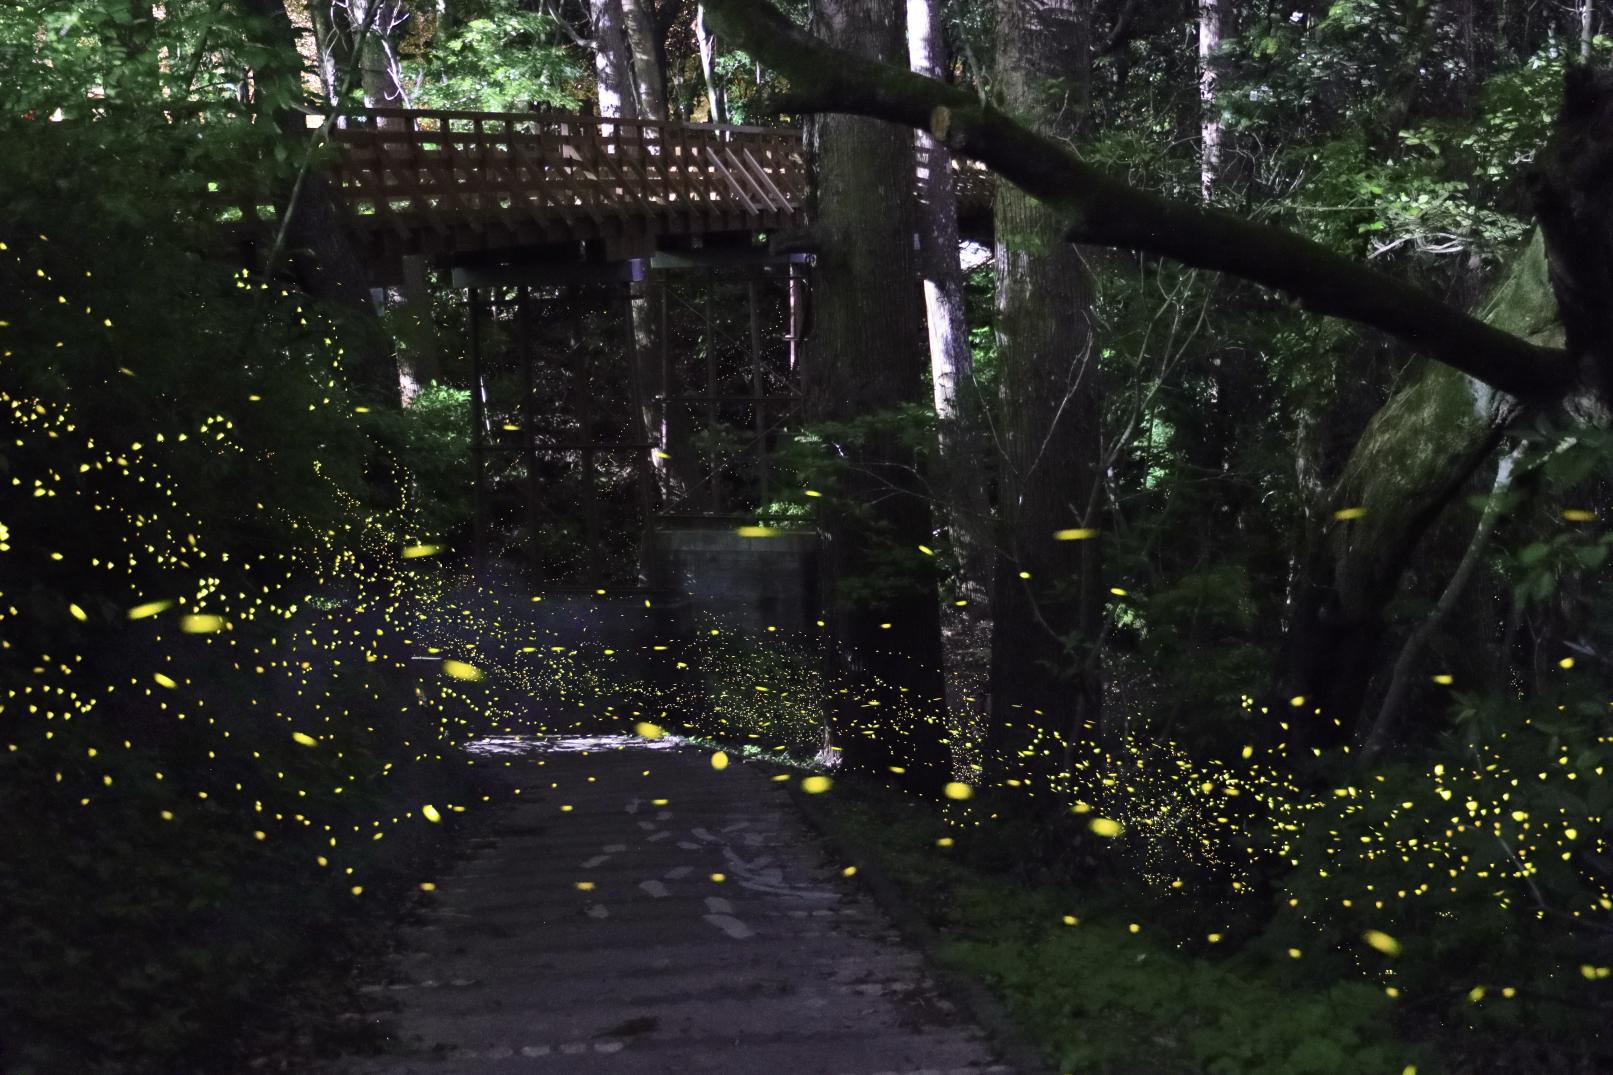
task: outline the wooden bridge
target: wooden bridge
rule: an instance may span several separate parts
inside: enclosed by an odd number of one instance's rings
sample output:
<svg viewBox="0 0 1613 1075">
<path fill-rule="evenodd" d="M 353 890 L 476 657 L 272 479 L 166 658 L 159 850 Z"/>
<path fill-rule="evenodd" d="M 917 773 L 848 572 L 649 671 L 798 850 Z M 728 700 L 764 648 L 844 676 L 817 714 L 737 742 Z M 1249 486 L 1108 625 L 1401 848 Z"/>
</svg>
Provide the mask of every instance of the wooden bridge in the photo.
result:
<svg viewBox="0 0 1613 1075">
<path fill-rule="evenodd" d="M 688 236 L 748 241 L 758 233 L 802 226 L 808 191 L 808 162 L 799 130 L 627 119 L 555 112 L 498 113 L 375 107 L 343 117 L 330 131 L 333 149 L 324 166 L 357 229 L 363 255 L 379 279 L 396 280 L 403 257 L 414 255 L 456 260 L 536 248 L 596 244 L 605 262 L 642 257 Z M 990 192 L 983 170 L 958 168 L 960 203 L 966 213 L 990 207 Z M 247 216 L 262 219 L 260 207 L 248 206 Z"/>
<path fill-rule="evenodd" d="M 650 253 L 663 236 L 770 231 L 801 223 L 807 188 L 806 162 L 799 132 L 786 128 L 701 125 L 556 113 L 499 113 L 375 108 L 348 117 L 330 133 L 337 152 L 327 168 L 360 231 L 372 264 L 393 264 L 406 255 L 455 255 L 558 243 L 601 242 L 610 260 Z"/>
</svg>

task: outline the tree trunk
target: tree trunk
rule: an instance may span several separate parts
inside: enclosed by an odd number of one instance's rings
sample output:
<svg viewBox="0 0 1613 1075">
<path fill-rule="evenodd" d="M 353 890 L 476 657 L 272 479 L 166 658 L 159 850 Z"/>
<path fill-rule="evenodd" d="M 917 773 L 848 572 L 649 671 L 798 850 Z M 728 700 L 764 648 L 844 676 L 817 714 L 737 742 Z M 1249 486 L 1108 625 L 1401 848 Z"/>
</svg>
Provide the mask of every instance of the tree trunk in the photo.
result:
<svg viewBox="0 0 1613 1075">
<path fill-rule="evenodd" d="M 410 405 L 419 392 L 441 376 L 441 349 L 436 326 L 432 317 L 432 302 L 425 258 L 419 254 L 402 258 L 403 279 L 401 288 L 402 314 L 406 332 L 398 350 L 400 400 L 403 406 Z"/>
<path fill-rule="evenodd" d="M 641 426 L 647 437 L 659 431 L 663 403 L 658 407 L 655 398 L 660 380 L 662 279 L 646 266 L 645 277 L 631 288 L 629 307 L 635 359 L 635 386 Z M 665 78 L 650 0 L 621 0 L 625 27 L 625 38 L 629 49 L 640 118 L 650 120 L 669 119 Z M 656 495 L 642 494 L 646 504 L 656 501 L 665 504 L 679 492 L 672 485 L 672 471 L 665 453 L 682 454 L 690 450 L 686 444 L 661 443 L 662 451 L 649 454 L 650 467 L 640 472 L 642 487 L 646 475 Z M 643 131 L 646 141 L 658 137 L 650 128 Z M 654 524 L 646 512 L 645 521 L 647 535 Z"/>
<path fill-rule="evenodd" d="M 303 177 L 299 189 L 287 191 L 279 206 L 284 220 L 284 252 L 303 289 L 314 298 L 330 304 L 350 333 L 347 353 L 351 380 L 370 404 L 396 408 L 399 396 L 399 377 L 395 354 L 377 313 L 368 282 L 368 272 L 352 236 L 346 211 L 322 175 L 311 168 Z M 265 37 L 257 44 L 271 52 L 296 49 L 295 32 L 282 0 L 239 0 L 244 11 L 266 19 Z M 297 157 L 304 151 L 309 135 L 302 114 L 288 109 L 273 118 Z"/>
<path fill-rule="evenodd" d="M 408 107 L 408 99 L 398 79 L 393 49 L 397 27 L 403 23 L 403 14 L 392 0 L 350 0 L 347 8 L 353 48 L 358 50 L 361 86 L 366 107 Z"/>
<path fill-rule="evenodd" d="M 310 0 L 308 7 L 310 23 L 314 36 L 318 76 L 327 102 L 332 106 L 337 105 L 343 79 L 350 59 L 347 42 L 331 18 L 329 6 L 321 0 Z"/>
<path fill-rule="evenodd" d="M 636 91 L 639 117 L 644 119 L 665 120 L 668 116 L 665 79 L 649 0 L 621 0 L 624 22 L 625 38 L 630 56 Z"/>
<path fill-rule="evenodd" d="M 1200 162 L 1202 199 L 1207 203 L 1211 202 L 1216 181 L 1220 169 L 1222 128 L 1217 90 L 1218 73 L 1215 66 L 1215 57 L 1222 40 L 1223 0 L 1198 0 L 1198 46 L 1201 147 Z"/>
<path fill-rule="evenodd" d="M 638 114 L 632 64 L 623 24 L 623 0 L 589 0 L 594 46 L 598 113 L 603 117 L 636 118 Z"/>
<path fill-rule="evenodd" d="M 943 698 L 938 608 L 933 571 L 916 546 L 932 541 L 929 505 L 915 469 L 916 460 L 894 432 L 879 429 L 854 443 L 833 446 L 847 463 L 847 478 L 822 514 L 824 588 L 839 682 L 830 724 L 844 764 L 933 793 L 950 776 L 950 754 L 940 720 Z M 802 365 L 808 422 L 848 422 L 922 401 L 926 350 L 914 233 L 911 132 L 880 121 L 825 115 L 814 123 L 819 260 L 814 293 L 815 329 Z M 900 11 L 891 0 L 815 0 L 814 30 L 829 43 L 865 56 L 891 60 L 903 54 Z"/>
<path fill-rule="evenodd" d="M 1092 287 L 1077 249 L 1062 240 L 1066 225 L 1056 213 L 1008 183 L 998 183 L 994 210 L 1003 465 L 999 481 L 999 541 L 993 602 L 992 721 L 987 740 L 988 779 L 1022 769 L 1016 757 L 1047 748 L 1063 769 L 1063 747 L 1048 734 L 1070 743 L 1101 731 L 1101 672 L 1097 645 L 1102 613 L 1099 540 L 1056 540 L 1055 531 L 1096 528 L 1101 491 L 1098 369 L 1089 320 Z M 1077 131 L 1087 109 L 1088 29 L 1076 0 L 999 0 L 996 83 L 1003 109 L 1043 133 L 1067 139 Z"/>
<path fill-rule="evenodd" d="M 709 108 L 709 123 L 722 124 L 727 122 L 726 95 L 723 83 L 719 79 L 715 68 L 717 43 L 715 36 L 708 28 L 704 5 L 696 7 L 694 27 L 703 80 L 706 88 Z"/>
<path fill-rule="evenodd" d="M 977 421 L 978 400 L 973 397 L 974 371 L 965 313 L 964 280 L 959 260 L 957 209 L 950 154 L 928 131 L 918 131 L 915 144 L 918 157 L 918 236 L 928 334 L 932 391 L 938 423 L 938 487 L 958 565 L 960 588 L 975 619 L 989 616 L 990 508 L 979 454 L 982 448 Z M 938 17 L 938 0 L 907 0 L 908 59 L 913 70 L 936 79 L 943 78 L 944 49 Z"/>
<path fill-rule="evenodd" d="M 1400 712 L 1411 690 L 1413 673 L 1424 648 L 1456 607 L 1479 565 L 1500 519 L 1522 449 L 1516 447 L 1498 465 L 1491 492 L 1469 544 L 1433 609 L 1415 628 L 1404 643 L 1396 660 L 1386 693 L 1362 746 L 1361 765 L 1370 764 L 1396 735 Z"/>
</svg>

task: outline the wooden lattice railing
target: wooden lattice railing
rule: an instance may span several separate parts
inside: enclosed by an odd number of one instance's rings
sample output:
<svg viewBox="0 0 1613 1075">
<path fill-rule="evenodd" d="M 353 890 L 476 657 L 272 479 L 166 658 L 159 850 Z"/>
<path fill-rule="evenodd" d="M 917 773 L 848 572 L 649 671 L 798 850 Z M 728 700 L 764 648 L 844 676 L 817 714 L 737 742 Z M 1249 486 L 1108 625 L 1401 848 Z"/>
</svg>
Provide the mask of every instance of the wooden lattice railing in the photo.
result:
<svg viewBox="0 0 1613 1075">
<path fill-rule="evenodd" d="M 599 240 L 607 244 L 607 256 L 637 257 L 655 249 L 657 236 L 774 230 L 803 224 L 809 173 L 800 132 L 795 129 L 706 125 L 544 112 L 508 113 L 377 108 L 346 115 L 330 130 L 331 145 L 318 164 L 359 227 L 362 251 L 378 280 L 395 278 L 405 254 L 456 255 L 525 246 Z M 960 214 L 989 214 L 992 188 L 989 175 L 977 167 L 954 163 Z M 265 191 L 221 193 L 220 203 L 257 228 L 275 215 Z"/>
<path fill-rule="evenodd" d="M 331 135 L 338 151 L 331 175 L 356 219 L 401 244 L 444 249 L 432 236 L 464 249 L 465 232 L 486 232 L 493 241 L 516 235 L 554 240 L 773 227 L 793 221 L 804 202 L 807 179 L 800 133 L 786 129 L 727 127 L 543 113 L 490 113 L 376 108 L 349 116 Z"/>
</svg>

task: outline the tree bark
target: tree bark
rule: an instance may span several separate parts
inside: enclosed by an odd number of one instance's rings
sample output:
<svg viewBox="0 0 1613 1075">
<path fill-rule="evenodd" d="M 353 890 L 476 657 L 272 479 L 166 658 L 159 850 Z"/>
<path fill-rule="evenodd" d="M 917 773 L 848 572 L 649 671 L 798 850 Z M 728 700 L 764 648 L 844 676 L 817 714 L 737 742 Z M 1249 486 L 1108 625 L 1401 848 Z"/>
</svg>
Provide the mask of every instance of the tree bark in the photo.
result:
<svg viewBox="0 0 1613 1075">
<path fill-rule="evenodd" d="M 844 764 L 923 792 L 935 792 L 950 776 L 950 756 L 940 719 L 944 697 L 935 575 L 916 547 L 932 540 L 929 504 L 916 472 L 916 460 L 895 432 L 880 427 L 855 442 L 832 446 L 847 464 L 845 481 L 820 516 L 826 542 L 821 560 L 839 692 L 833 697 L 831 727 Z M 926 351 L 914 237 L 911 133 L 894 125 L 853 117 L 823 116 L 814 124 L 816 221 L 820 252 L 814 292 L 815 326 L 802 364 L 807 422 L 851 422 L 923 400 Z M 815 0 L 814 31 L 832 46 L 883 61 L 903 54 L 902 27 L 894 0 Z"/>
<path fill-rule="evenodd" d="M 1096 528 L 1099 503 L 1099 383 L 1089 315 L 1093 289 L 1076 248 L 1062 241 L 1066 226 L 1058 213 L 1010 184 L 998 184 L 995 203 L 996 323 L 999 351 L 1001 472 L 998 481 L 998 553 L 995 563 L 991 672 L 992 710 L 986 753 L 988 781 L 1023 772 L 1015 757 L 1050 749 L 1057 770 L 1064 768 L 1063 745 L 1098 735 L 1101 718 L 1101 671 L 1097 646 L 1102 610 L 1098 588 L 1102 549 L 1098 540 L 1058 541 L 1055 531 Z M 1072 138 L 1088 110 L 1089 37 L 1082 7 L 1074 0 L 999 0 L 994 88 L 1005 112 L 1046 136 Z"/>
<path fill-rule="evenodd" d="M 668 111 L 665 79 L 649 0 L 621 0 L 624 22 L 625 38 L 630 55 L 639 116 L 644 119 L 663 120 L 668 119 Z"/>
<path fill-rule="evenodd" d="M 321 0 L 310 0 L 308 7 L 311 27 L 314 35 L 317 66 L 320 81 L 327 103 L 333 106 L 339 105 L 338 98 L 342 80 L 350 59 L 346 40 L 330 16 L 330 8 Z"/>
<path fill-rule="evenodd" d="M 1038 133 L 985 105 L 966 91 L 828 47 L 798 30 L 765 0 L 708 0 L 707 7 L 729 37 L 790 79 L 793 109 L 870 116 L 932 131 L 955 152 L 979 160 L 1062 215 L 1066 240 L 1135 250 L 1167 257 L 1192 267 L 1230 273 L 1288 295 L 1313 312 L 1340 317 L 1383 330 L 1420 351 L 1507 393 L 1537 401 L 1554 402 L 1575 386 L 1577 370 L 1565 351 L 1541 347 L 1489 326 L 1425 292 L 1278 227 L 1256 223 L 1226 212 L 1178 202 L 1141 191 L 1087 164 L 1057 140 Z"/>
<path fill-rule="evenodd" d="M 715 68 L 717 44 L 716 37 L 710 30 L 705 5 L 697 5 L 694 27 L 703 81 L 705 85 L 709 110 L 709 122 L 716 124 L 727 124 L 726 92 L 723 83 L 719 79 Z"/>
<path fill-rule="evenodd" d="M 394 0 L 350 0 L 346 8 L 352 40 L 352 48 L 358 51 L 360 70 L 360 82 L 366 107 L 408 107 L 407 95 L 398 80 L 394 52 L 396 31 L 405 17 Z M 373 13 L 369 9 L 371 5 L 377 6 Z"/>
<path fill-rule="evenodd" d="M 980 453 L 983 448 L 977 421 L 978 401 L 973 397 L 974 371 L 965 312 L 964 278 L 960 264 L 957 207 L 950 154 L 928 131 L 917 131 L 919 247 L 929 345 L 931 385 L 938 425 L 937 484 L 958 566 L 959 582 L 971 618 L 989 616 L 991 517 Z M 944 52 L 936 0 L 907 0 L 907 36 L 910 68 L 937 80 L 943 76 Z"/>
<path fill-rule="evenodd" d="M 1201 151 L 1200 155 L 1201 197 L 1206 204 L 1211 202 L 1220 168 L 1222 129 L 1217 88 L 1218 74 L 1215 64 L 1222 37 L 1223 0 L 1198 0 L 1198 42 Z"/>
<path fill-rule="evenodd" d="M 624 27 L 623 0 L 590 0 L 589 6 L 591 17 L 594 48 L 598 112 L 601 117 L 637 118 L 638 114 L 632 64 Z"/>
</svg>

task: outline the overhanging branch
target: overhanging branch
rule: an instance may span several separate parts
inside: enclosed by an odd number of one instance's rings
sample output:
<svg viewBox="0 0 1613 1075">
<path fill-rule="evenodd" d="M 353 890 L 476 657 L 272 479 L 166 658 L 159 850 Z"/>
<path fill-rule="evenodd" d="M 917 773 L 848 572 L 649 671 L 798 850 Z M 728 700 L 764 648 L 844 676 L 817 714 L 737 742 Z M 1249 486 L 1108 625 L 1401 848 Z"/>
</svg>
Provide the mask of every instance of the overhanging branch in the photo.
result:
<svg viewBox="0 0 1613 1075">
<path fill-rule="evenodd" d="M 1574 366 L 1566 352 L 1539 346 L 1491 326 L 1409 284 L 1379 272 L 1284 229 L 1256 223 L 1230 213 L 1168 199 L 1134 188 L 1086 164 L 1060 143 L 1036 133 L 956 87 L 831 48 L 793 24 L 766 0 L 705 0 L 712 22 L 734 43 L 789 80 L 791 102 L 801 111 L 855 114 L 929 130 L 955 153 L 976 159 L 1064 216 L 1069 241 L 1134 250 L 1165 257 L 1192 267 L 1227 273 L 1287 294 L 1307 310 L 1346 319 L 1387 332 L 1429 356 L 1505 392 L 1531 400 L 1554 400 L 1574 385 Z"/>
</svg>

